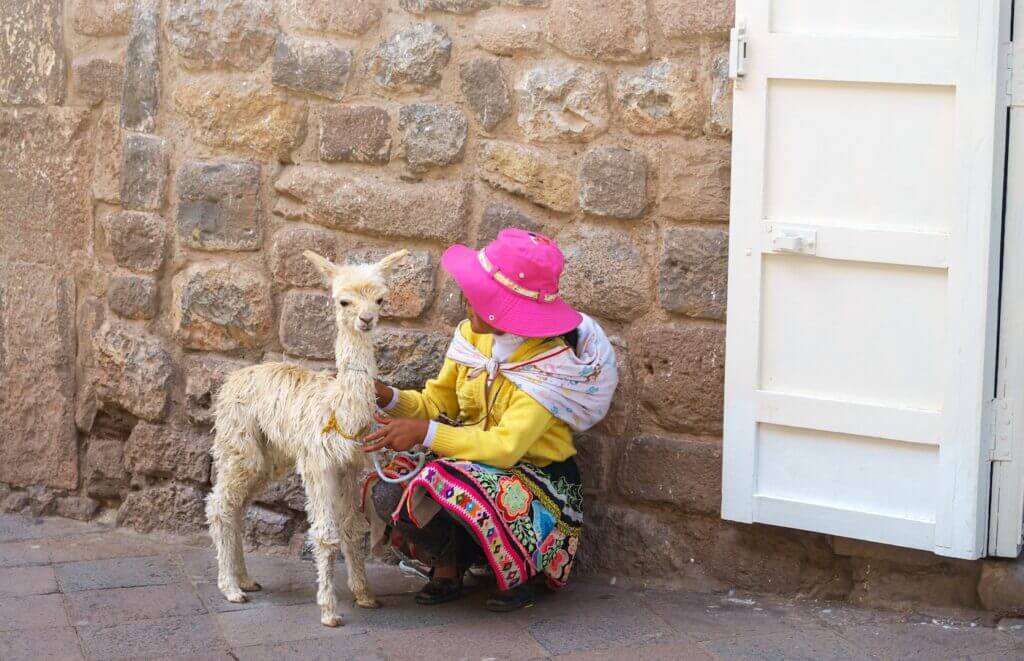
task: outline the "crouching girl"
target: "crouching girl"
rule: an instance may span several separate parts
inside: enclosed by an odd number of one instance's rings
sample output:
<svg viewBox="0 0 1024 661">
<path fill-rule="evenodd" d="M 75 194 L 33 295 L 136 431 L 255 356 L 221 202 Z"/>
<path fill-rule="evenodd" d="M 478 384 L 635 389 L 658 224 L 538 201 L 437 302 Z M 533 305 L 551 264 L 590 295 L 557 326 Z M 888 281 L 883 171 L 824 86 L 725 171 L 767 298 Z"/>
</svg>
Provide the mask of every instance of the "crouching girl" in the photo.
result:
<svg viewBox="0 0 1024 661">
<path fill-rule="evenodd" d="M 421 605 L 442 603 L 460 597 L 466 568 L 485 559 L 495 575 L 498 591 L 486 603 L 491 610 L 509 611 L 532 603 L 534 578 L 544 578 L 552 589 L 565 585 L 573 565 L 583 519 L 583 490 L 571 432 L 591 428 L 606 414 L 618 380 L 614 352 L 603 331 L 593 320 L 576 312 L 558 296 L 558 284 L 565 258 L 553 241 L 539 234 L 508 228 L 480 252 L 457 244 L 446 251 L 441 264 L 462 289 L 469 317 L 456 330 L 441 371 L 422 391 L 399 391 L 377 382 L 377 404 L 386 414 L 378 416 L 379 429 L 367 437 L 367 452 L 385 448 L 404 453 L 422 444 L 429 459 L 418 473 L 413 456 L 401 453 L 383 472 L 391 479 L 416 475 L 403 482 L 385 482 L 373 476 L 368 483 L 367 503 L 388 525 L 389 543 L 432 567 L 431 578 L 416 598 Z"/>
</svg>

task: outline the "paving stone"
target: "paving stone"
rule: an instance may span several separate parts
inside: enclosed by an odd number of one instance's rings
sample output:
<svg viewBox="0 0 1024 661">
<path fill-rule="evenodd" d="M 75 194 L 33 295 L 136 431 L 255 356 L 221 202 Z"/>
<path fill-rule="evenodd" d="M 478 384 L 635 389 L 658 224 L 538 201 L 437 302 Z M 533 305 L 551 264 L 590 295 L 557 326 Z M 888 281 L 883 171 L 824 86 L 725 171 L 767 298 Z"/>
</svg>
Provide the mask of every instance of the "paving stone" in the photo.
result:
<svg viewBox="0 0 1024 661">
<path fill-rule="evenodd" d="M 382 661 L 386 659 L 376 641 L 366 633 L 342 638 L 319 639 L 276 644 L 261 645 L 235 648 L 232 652 L 237 661 L 276 661 L 283 658 L 295 658 L 349 661 Z"/>
<path fill-rule="evenodd" d="M 61 1 L 57 0 L 29 0 L 8 5 L 0 19 L 0 30 L 6 36 L 0 44 L 0 105 L 33 105 L 60 104 L 64 98 L 65 72 Z"/>
<path fill-rule="evenodd" d="M 557 658 L 561 661 L 615 661 L 628 658 L 633 661 L 714 661 L 720 658 L 713 655 L 697 643 L 668 643 L 644 645 L 629 647 L 613 647 L 604 649 L 561 655 Z"/>
<path fill-rule="evenodd" d="M 627 219 L 638 218 L 643 215 L 647 205 L 647 186 L 648 164 L 646 156 L 620 147 L 603 146 L 589 150 L 582 158 L 579 177 L 579 200 L 581 208 L 589 213 L 601 216 Z"/>
<path fill-rule="evenodd" d="M 0 599 L 0 632 L 23 630 L 43 629 L 69 626 L 63 605 L 62 595 L 58 594 L 43 595 L 16 597 Z"/>
<path fill-rule="evenodd" d="M 331 162 L 337 161 L 365 163 L 378 165 L 385 164 L 390 160 L 391 142 L 389 127 L 390 117 L 385 109 L 371 106 L 326 106 L 320 110 L 319 156 L 321 160 Z"/>
<path fill-rule="evenodd" d="M 416 23 L 393 34 L 380 44 L 367 58 L 368 70 L 377 84 L 384 88 L 399 91 L 416 91 L 438 86 L 451 55 L 452 42 L 444 28 L 432 23 Z"/>
<path fill-rule="evenodd" d="M 306 220 L 334 229 L 341 229 L 385 237 L 430 239 L 447 243 L 459 241 L 466 235 L 467 227 L 469 185 L 461 181 L 436 181 L 409 183 L 366 176 L 351 176 L 321 167 L 303 165 L 286 169 L 274 184 L 277 191 L 292 197 L 304 204 L 292 218 Z"/>
<path fill-rule="evenodd" d="M 404 106 L 400 110 L 398 128 L 404 132 L 402 143 L 405 159 L 410 171 L 421 173 L 433 168 L 447 166 L 461 161 L 463 157 L 468 127 L 466 119 L 462 112 L 457 106 L 449 104 L 417 103 Z"/>
<path fill-rule="evenodd" d="M 299 27 L 316 31 L 352 36 L 362 35 L 379 22 L 382 14 L 383 0 L 338 0 L 328 3 L 318 0 L 283 0 L 282 16 L 287 17 Z"/>
<path fill-rule="evenodd" d="M 669 227 L 664 229 L 662 252 L 659 262 L 658 285 L 658 294 L 662 307 L 671 312 L 721 321 L 725 319 L 727 299 L 728 245 L 728 232 L 724 230 L 692 227 Z"/>
<path fill-rule="evenodd" d="M 272 80 L 273 84 L 302 92 L 308 92 L 334 100 L 342 100 L 352 65 L 352 51 L 336 47 L 326 42 L 304 39 L 282 34 L 278 36 L 274 52 L 272 71 Z"/>
<path fill-rule="evenodd" d="M 115 314 L 126 319 L 145 320 L 154 318 L 159 311 L 159 294 L 156 280 L 150 277 L 133 275 L 120 275 L 111 278 L 108 285 L 107 298 L 108 305 Z"/>
<path fill-rule="evenodd" d="M 104 226 L 110 248 L 117 265 L 130 270 L 145 273 L 154 273 L 160 270 L 164 261 L 166 238 L 165 224 L 163 218 L 156 214 L 133 211 L 122 211 L 106 215 Z"/>
<path fill-rule="evenodd" d="M 535 141 L 552 141 L 587 142 L 604 133 L 609 126 L 609 115 L 607 87 L 603 72 L 579 65 L 555 63 L 542 64 L 527 70 L 522 76 L 516 87 L 518 102 L 518 122 L 528 140 Z"/>
<path fill-rule="evenodd" d="M 0 657 L 6 661 L 34 661 L 45 658 L 49 661 L 84 661 L 76 632 L 71 626 L 41 629 L 31 629 L 18 631 L 0 632 Z"/>
<path fill-rule="evenodd" d="M 177 234 L 187 246 L 202 250 L 225 250 L 242 251 L 260 249 L 262 241 L 259 189 L 260 166 L 254 163 L 243 161 L 185 161 L 178 171 L 176 185 L 178 195 L 177 222 Z"/>
<path fill-rule="evenodd" d="M 66 593 L 87 590 L 144 586 L 163 585 L 180 582 L 183 577 L 179 570 L 168 558 L 157 556 L 153 557 L 137 557 L 71 562 L 58 565 L 55 570 L 61 590 Z"/>
<path fill-rule="evenodd" d="M 478 230 L 477 246 L 482 247 L 493 241 L 501 230 L 508 228 L 516 228 L 534 232 L 543 232 L 543 226 L 536 220 L 510 204 L 502 202 L 489 202 L 484 209 Z"/>
<path fill-rule="evenodd" d="M 8 515 L 0 514 L 0 542 L 11 542 L 21 540 L 33 540 L 49 537 L 82 534 L 104 530 L 102 526 L 63 519 L 51 518 L 39 518 L 17 515 Z"/>
<path fill-rule="evenodd" d="M 135 0 L 125 60 L 125 75 L 122 90 L 120 124 L 128 130 L 150 133 L 154 131 L 161 90 L 159 34 L 160 4 L 157 0 Z"/>
<path fill-rule="evenodd" d="M 647 4 L 645 0 L 564 0 L 554 4 L 546 16 L 546 39 L 561 51 L 578 58 L 617 62 L 633 61 L 644 58 L 650 50 L 651 40 L 648 28 Z"/>
<path fill-rule="evenodd" d="M 521 53 L 534 53 L 541 49 L 542 26 L 538 16 L 514 11 L 498 9 L 485 12 L 477 20 L 473 29 L 477 44 L 482 49 L 496 55 L 510 56 Z"/>
<path fill-rule="evenodd" d="M 11 568 L 0 569 L 0 599 L 25 596 L 50 594 L 57 591 L 56 581 L 52 567 L 44 566 L 23 566 Z"/>
<path fill-rule="evenodd" d="M 38 542 L 23 541 L 23 542 L 0 543 L 0 567 L 23 567 L 50 564 L 50 553 Z"/>
<path fill-rule="evenodd" d="M 225 647 L 211 616 L 192 616 L 145 620 L 111 627 L 84 626 L 77 629 L 87 655 L 94 658 L 113 658 L 132 657 L 153 658 L 166 655 L 179 655 L 187 657 L 209 654 L 216 649 Z"/>
<path fill-rule="evenodd" d="M 415 658 L 422 661 L 443 661 L 456 658 L 463 658 L 470 649 L 482 657 L 515 660 L 537 659 L 547 656 L 546 651 L 519 622 L 508 622 L 494 621 L 480 628 L 455 628 L 446 626 L 381 633 L 370 633 L 388 658 Z M 421 646 L 424 640 L 430 641 L 426 646 Z"/>
<path fill-rule="evenodd" d="M 126 209 L 146 211 L 157 211 L 163 206 L 167 179 L 168 156 L 164 139 L 152 136 L 137 134 L 128 134 L 124 137 L 120 195 L 122 206 Z"/>
<path fill-rule="evenodd" d="M 805 631 L 798 634 L 794 632 L 781 633 L 758 637 L 740 637 L 723 639 L 704 643 L 704 647 L 720 657 L 742 661 L 763 661 L 771 659 L 799 661 L 858 660 L 866 661 L 873 658 L 833 633 L 825 631 Z"/>
<path fill-rule="evenodd" d="M 176 337 L 183 346 L 194 349 L 224 351 L 242 347 L 260 346 L 272 329 L 272 303 L 270 299 L 269 284 L 261 273 L 235 263 L 221 262 L 199 262 L 183 270 L 173 279 L 172 326 Z"/>
<path fill-rule="evenodd" d="M 314 603 L 251 609 L 216 614 L 220 629 L 232 647 L 282 643 L 319 638 L 343 638 L 365 633 L 367 628 L 353 623 L 350 619 L 352 608 L 343 602 L 339 606 L 339 611 L 345 622 L 343 626 L 335 628 L 324 627 L 320 622 L 320 608 Z"/>
<path fill-rule="evenodd" d="M 221 0 L 213 5 L 203 0 L 171 0 L 168 4 L 167 20 L 165 26 L 168 40 L 178 53 L 184 66 L 195 69 L 226 68 L 247 71 L 257 68 L 269 55 L 278 32 L 278 27 L 272 0 Z"/>
<path fill-rule="evenodd" d="M 74 7 L 70 10 L 73 28 L 79 34 L 91 36 L 113 36 L 127 34 L 131 22 L 134 0 L 78 0 L 73 3 Z"/>
<path fill-rule="evenodd" d="M 1008 652 L 1018 643 L 1012 637 L 994 628 L 977 626 L 940 624 L 928 621 L 906 624 L 872 624 L 839 628 L 838 634 L 844 639 L 865 652 L 880 658 L 894 658 L 925 661 L 932 659 L 947 658 L 954 652 L 960 658 L 991 652 Z"/>
<path fill-rule="evenodd" d="M 58 539 L 42 540 L 42 548 L 47 550 L 51 561 L 56 564 L 69 562 L 103 560 L 136 556 L 143 557 L 159 555 L 168 551 L 168 545 L 120 530 L 107 530 L 103 532 Z"/>
<path fill-rule="evenodd" d="M 88 590 L 68 593 L 65 601 L 70 622 L 77 627 L 88 626 L 109 627 L 135 621 L 171 617 L 185 617 L 205 614 L 207 611 L 188 584 L 175 585 L 167 585 Z"/>
<path fill-rule="evenodd" d="M 498 58 L 478 57 L 463 62 L 459 68 L 462 92 L 484 130 L 492 130 L 512 113 L 511 94 Z"/>
<path fill-rule="evenodd" d="M 119 104 L 123 77 L 123 65 L 118 62 L 98 57 L 76 59 L 72 66 L 72 80 L 77 93 L 90 105 L 95 106 L 107 100 Z"/>
<path fill-rule="evenodd" d="M 696 641 L 711 641 L 742 636 L 755 637 L 783 633 L 789 630 L 819 631 L 823 628 L 810 617 L 794 609 L 782 608 L 769 600 L 762 598 L 662 591 L 648 591 L 641 598 L 657 615 L 665 619 L 671 628 Z"/>
<path fill-rule="evenodd" d="M 334 344 L 337 334 L 333 299 L 326 293 L 292 290 L 285 293 L 282 303 L 281 317 L 279 327 L 279 337 L 282 347 L 286 353 L 303 357 L 324 360 L 334 357 Z"/>
<path fill-rule="evenodd" d="M 541 150 L 507 142 L 491 141 L 483 144 L 478 161 L 478 176 L 489 184 L 524 198 L 537 205 L 561 212 L 571 212 L 576 206 L 576 175 L 563 160 Z"/>
</svg>

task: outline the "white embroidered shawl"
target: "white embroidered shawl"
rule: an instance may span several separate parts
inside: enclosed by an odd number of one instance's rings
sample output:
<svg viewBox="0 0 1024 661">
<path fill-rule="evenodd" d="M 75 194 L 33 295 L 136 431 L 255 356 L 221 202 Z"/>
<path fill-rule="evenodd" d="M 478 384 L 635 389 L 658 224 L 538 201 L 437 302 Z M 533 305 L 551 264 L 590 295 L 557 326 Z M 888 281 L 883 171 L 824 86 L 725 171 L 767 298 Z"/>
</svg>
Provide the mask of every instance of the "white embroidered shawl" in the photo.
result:
<svg viewBox="0 0 1024 661">
<path fill-rule="evenodd" d="M 560 347 L 524 361 L 502 363 L 486 357 L 456 329 L 447 353 L 449 359 L 470 368 L 470 377 L 475 378 L 486 371 L 490 382 L 500 373 L 542 405 L 554 416 L 564 421 L 575 431 L 584 431 L 596 425 L 608 412 L 618 381 L 617 365 L 614 349 L 601 327 L 590 317 L 583 315 L 583 321 L 578 328 L 578 354 L 565 347 Z"/>
</svg>

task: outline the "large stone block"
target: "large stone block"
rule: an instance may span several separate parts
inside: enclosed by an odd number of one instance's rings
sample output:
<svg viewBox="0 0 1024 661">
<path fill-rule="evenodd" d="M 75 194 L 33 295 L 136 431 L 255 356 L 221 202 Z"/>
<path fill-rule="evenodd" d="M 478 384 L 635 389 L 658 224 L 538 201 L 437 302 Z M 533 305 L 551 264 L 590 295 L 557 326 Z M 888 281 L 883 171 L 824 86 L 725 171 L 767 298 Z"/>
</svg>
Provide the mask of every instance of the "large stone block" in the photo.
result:
<svg viewBox="0 0 1024 661">
<path fill-rule="evenodd" d="M 430 239 L 447 243 L 459 241 L 466 236 L 469 188 L 464 182 L 426 182 L 414 184 L 362 176 L 355 177 L 314 166 L 297 166 L 286 169 L 275 183 L 276 190 L 305 204 L 298 217 L 329 227 L 389 237 Z"/>
<path fill-rule="evenodd" d="M 156 280 L 148 276 L 128 275 L 119 275 L 111 278 L 108 286 L 107 297 L 108 305 L 113 312 L 119 316 L 128 319 L 143 320 L 155 318 L 159 310 L 159 295 Z"/>
<path fill-rule="evenodd" d="M 370 106 L 326 106 L 320 110 L 319 156 L 322 161 L 338 161 L 374 164 L 385 164 L 390 160 L 391 140 L 389 129 L 390 118 L 386 109 Z"/>
<path fill-rule="evenodd" d="M 156 211 L 163 207 L 168 176 L 168 155 L 164 138 L 139 134 L 127 134 L 124 139 L 120 197 L 122 206 L 126 209 Z"/>
<path fill-rule="evenodd" d="M 278 31 L 278 27 L 272 0 L 219 0 L 215 3 L 204 0 L 169 0 L 166 24 L 167 37 L 186 67 L 199 69 L 226 68 L 248 71 L 257 68 L 269 55 Z"/>
<path fill-rule="evenodd" d="M 259 184 L 260 169 L 257 164 L 243 161 L 185 161 L 177 172 L 176 186 L 178 195 L 177 216 L 177 233 L 181 240 L 190 247 L 202 250 L 258 250 L 262 242 Z"/>
<path fill-rule="evenodd" d="M 123 157 L 123 134 L 119 122 L 120 106 L 107 106 L 101 110 L 95 130 L 95 150 L 92 169 L 92 195 L 96 199 L 113 204 L 120 204 L 121 168 Z"/>
<path fill-rule="evenodd" d="M 119 103 L 124 69 L 121 63 L 100 57 L 84 57 L 75 61 L 72 66 L 72 78 L 74 87 L 79 96 L 90 105 L 97 105 L 105 101 Z"/>
<path fill-rule="evenodd" d="M 243 538 L 248 548 L 255 549 L 287 546 L 298 522 L 291 516 L 277 512 L 273 510 L 255 505 L 250 505 L 246 510 L 243 522 Z"/>
<path fill-rule="evenodd" d="M 710 65 L 711 82 L 710 106 L 705 131 L 709 135 L 721 137 L 729 137 L 732 131 L 733 93 L 733 83 L 729 76 L 729 57 L 728 52 L 714 54 Z"/>
<path fill-rule="evenodd" d="M 89 441 L 85 456 L 84 478 L 86 487 L 86 493 L 90 496 L 98 498 L 117 498 L 128 488 L 128 478 L 123 462 L 124 441 L 116 438 L 93 437 Z"/>
<path fill-rule="evenodd" d="M 540 150 L 511 143 L 494 141 L 483 144 L 478 160 L 478 175 L 485 181 L 499 188 L 523 197 L 537 205 L 561 212 L 570 212 L 575 208 L 576 188 L 576 179 L 574 174 L 561 159 Z"/>
<path fill-rule="evenodd" d="M 228 82 L 209 78 L 179 85 L 174 95 L 177 110 L 183 115 L 194 130 L 194 136 L 199 142 L 214 147 L 246 151 L 257 155 L 287 160 L 292 150 L 300 144 L 305 135 L 307 110 L 304 102 L 287 99 L 251 80 Z"/>
<path fill-rule="evenodd" d="M 264 491 L 255 498 L 256 502 L 260 502 L 270 505 L 287 508 L 300 512 L 305 510 L 306 495 L 301 477 L 296 472 L 269 484 Z"/>
<path fill-rule="evenodd" d="M 320 0 L 282 0 L 281 16 L 289 18 L 297 27 L 323 32 L 352 36 L 362 35 L 379 22 L 382 14 L 383 0 L 334 0 L 327 2 Z"/>
<path fill-rule="evenodd" d="M 74 421 L 75 376 L 74 285 L 73 279 L 53 267 L 9 261 L 3 258 L 5 246 L 0 245 L 0 429 L 0 481 L 15 485 L 40 484 L 58 488 L 75 489 L 78 481 L 77 440 Z"/>
<path fill-rule="evenodd" d="M 367 58 L 368 69 L 375 82 L 383 88 L 399 91 L 416 91 L 438 86 L 450 59 L 452 43 L 447 33 L 441 26 L 431 23 L 416 23 L 393 34 L 379 45 Z"/>
<path fill-rule="evenodd" d="M 573 64 L 542 64 L 527 70 L 522 76 L 516 88 L 518 100 L 518 122 L 526 137 L 532 141 L 550 141 L 587 142 L 606 131 L 609 124 L 609 113 L 607 87 L 604 75 L 600 71 Z"/>
<path fill-rule="evenodd" d="M 522 53 L 534 53 L 541 49 L 542 28 L 538 16 L 511 11 L 494 10 L 484 14 L 476 21 L 474 32 L 477 44 L 480 48 L 496 55 L 511 56 Z"/>
<path fill-rule="evenodd" d="M 478 230 L 477 246 L 482 247 L 494 240 L 500 231 L 507 228 L 516 228 L 539 233 L 543 233 L 543 226 L 536 220 L 510 204 L 502 202 L 490 202 L 485 206 Z"/>
<path fill-rule="evenodd" d="M 589 150 L 582 158 L 579 177 L 579 202 L 583 210 L 595 215 L 628 219 L 637 218 L 643 215 L 647 206 L 647 185 L 648 163 L 645 155 L 619 147 L 611 146 L 601 146 Z"/>
<path fill-rule="evenodd" d="M 639 329 L 631 341 L 632 352 L 635 356 L 634 371 L 637 376 L 641 401 L 649 410 L 654 420 L 663 427 L 680 432 L 718 434 L 722 428 L 725 332 L 722 326 L 687 324 L 646 324 Z"/>
<path fill-rule="evenodd" d="M 217 392 L 229 374 L 250 364 L 245 361 L 210 354 L 189 356 L 184 365 L 185 377 L 185 408 L 190 423 L 197 424 L 213 423 L 212 405 Z"/>
<path fill-rule="evenodd" d="M 430 305 L 434 296 L 435 285 L 434 281 L 435 265 L 435 257 L 427 250 L 411 250 L 405 259 L 390 271 L 387 278 L 388 292 L 381 310 L 382 316 L 386 317 L 414 319 L 420 316 Z M 369 248 L 346 253 L 346 261 L 353 264 L 375 262 L 393 252 L 395 248 Z"/>
<path fill-rule="evenodd" d="M 113 212 L 105 217 L 104 228 L 110 249 L 117 265 L 133 271 L 145 273 L 154 273 L 160 270 L 164 262 L 166 239 L 165 223 L 162 217 L 156 214 L 132 211 Z"/>
<path fill-rule="evenodd" d="M 572 56 L 583 59 L 594 59 L 617 62 L 634 61 L 645 57 L 650 50 L 651 40 L 648 29 L 647 0 L 564 0 L 553 5 L 546 17 L 546 36 L 548 41 L 558 49 Z"/>
<path fill-rule="evenodd" d="M 898 609 L 907 611 L 920 609 L 926 605 L 930 607 L 960 607 L 977 608 L 981 606 L 978 598 L 982 589 L 979 583 L 979 575 L 984 567 L 983 563 L 952 560 L 926 568 L 886 561 L 851 558 L 852 588 L 848 590 L 847 599 L 853 604 L 864 607 Z"/>
<path fill-rule="evenodd" d="M 262 275 L 241 265 L 217 262 L 205 262 L 192 265 L 175 276 L 172 284 L 173 296 L 171 321 L 175 337 L 184 346 L 191 349 L 224 351 L 242 347 L 259 347 L 271 331 L 272 323 L 272 306 L 269 283 Z"/>
<path fill-rule="evenodd" d="M 303 251 L 310 250 L 332 261 L 338 261 L 338 241 L 331 232 L 315 228 L 303 227 L 288 227 L 278 232 L 272 239 L 269 255 L 269 264 L 272 275 L 279 283 L 301 287 L 324 287 L 323 277 L 303 255 Z"/>
<path fill-rule="evenodd" d="M 671 38 L 686 38 L 706 34 L 726 34 L 735 23 L 735 3 L 730 0 L 653 0 L 654 15 L 659 23 L 665 36 Z"/>
<path fill-rule="evenodd" d="M 204 501 L 206 493 L 190 485 L 170 483 L 163 486 L 128 492 L 118 512 L 117 521 L 118 525 L 130 527 L 140 532 L 150 532 L 158 530 L 187 535 L 206 533 L 206 522 Z"/>
<path fill-rule="evenodd" d="M 697 140 L 686 142 L 665 151 L 665 157 L 660 171 L 659 194 L 659 212 L 670 219 L 698 221 L 727 221 L 729 216 L 731 161 L 730 145 L 726 142 L 713 140 Z"/>
<path fill-rule="evenodd" d="M 588 432 L 580 434 L 574 434 L 573 442 L 577 452 L 574 458 L 579 468 L 585 493 L 602 494 L 607 491 L 615 457 L 614 441 L 602 435 Z"/>
<path fill-rule="evenodd" d="M 152 421 L 161 420 L 167 411 L 174 379 L 174 368 L 171 354 L 163 340 L 155 336 L 145 334 L 127 326 L 108 322 L 101 327 L 93 338 L 92 349 L 96 367 L 94 378 L 96 396 L 101 405 L 118 407 L 138 417 Z"/>
<path fill-rule="evenodd" d="M 691 541 L 677 529 L 659 520 L 656 515 L 620 506 L 587 507 L 583 538 L 600 542 L 582 544 L 578 560 L 578 570 L 587 573 L 612 573 L 616 575 L 657 577 L 670 576 L 679 581 L 703 576 L 702 568 L 688 561 L 692 558 Z"/>
<path fill-rule="evenodd" d="M 457 325 L 466 318 L 466 308 L 460 287 L 448 273 L 442 270 L 441 275 L 442 282 L 438 296 L 438 310 L 444 323 L 453 327 Z"/>
<path fill-rule="evenodd" d="M 62 4 L 60 0 L 22 0 L 5 2 L 0 17 L 0 34 L 5 35 L 0 42 L 0 105 L 58 105 L 64 100 L 65 72 L 64 43 L 62 25 Z"/>
<path fill-rule="evenodd" d="M 987 559 L 982 562 L 981 573 L 977 588 L 978 595 L 982 605 L 986 610 L 1019 616 L 1024 614 L 1024 564 L 1018 559 Z"/>
<path fill-rule="evenodd" d="M 511 95 L 498 58 L 478 57 L 463 62 L 460 66 L 461 87 L 463 94 L 484 130 L 492 130 L 512 113 Z"/>
<path fill-rule="evenodd" d="M 406 11 L 417 14 L 423 14 L 429 12 L 440 12 L 456 14 L 470 14 L 494 6 L 498 0 L 399 0 L 400 6 Z"/>
<path fill-rule="evenodd" d="M 403 106 L 400 111 L 398 127 L 403 133 L 402 145 L 405 159 L 411 172 L 424 172 L 432 168 L 445 166 L 460 162 L 463 158 L 468 127 L 466 119 L 459 107 L 449 104 L 419 103 Z"/>
<path fill-rule="evenodd" d="M 661 304 L 668 311 L 695 317 L 724 320 L 727 300 L 728 231 L 695 227 L 669 227 L 664 230 L 662 253 L 659 263 L 658 284 L 658 293 Z"/>
<path fill-rule="evenodd" d="M 450 335 L 413 330 L 386 328 L 380 328 L 375 331 L 374 339 L 380 380 L 390 385 L 401 389 L 422 388 L 427 379 L 433 378 L 439 373 L 450 339 Z"/>
<path fill-rule="evenodd" d="M 133 429 L 127 441 L 124 451 L 125 466 L 132 473 L 204 484 L 209 482 L 211 464 L 210 449 L 212 442 L 212 434 L 189 427 L 178 427 L 140 422 Z"/>
<path fill-rule="evenodd" d="M 329 294 L 318 292 L 292 290 L 285 293 L 282 303 L 281 317 L 279 327 L 279 337 L 281 345 L 286 353 L 301 357 L 324 360 L 334 357 L 334 344 L 337 333 L 333 300 Z"/>
<path fill-rule="evenodd" d="M 326 42 L 295 37 L 282 34 L 278 36 L 273 58 L 272 79 L 273 84 L 302 92 L 307 92 L 335 100 L 341 100 L 344 95 L 352 64 L 352 51 L 336 47 Z"/>
<path fill-rule="evenodd" d="M 637 72 L 623 73 L 618 79 L 614 94 L 618 111 L 627 129 L 637 134 L 655 134 L 674 130 L 693 137 L 701 132 L 707 114 L 705 97 L 694 63 L 662 60 L 651 64 Z"/>
<path fill-rule="evenodd" d="M 561 296 L 584 311 L 606 318 L 630 322 L 644 312 L 650 305 L 649 269 L 637 237 L 630 232 L 607 226 L 587 223 L 577 223 L 557 238 L 565 256 L 565 268 L 561 281 Z"/>
<path fill-rule="evenodd" d="M 617 481 L 620 491 L 625 497 L 635 501 L 668 504 L 687 512 L 717 515 L 720 509 L 721 493 L 722 449 L 720 443 L 677 439 L 646 435 L 627 442 L 622 452 Z"/>
<path fill-rule="evenodd" d="M 135 0 L 128 45 L 125 57 L 124 83 L 122 87 L 121 114 L 120 120 L 121 126 L 129 130 L 151 133 L 155 127 L 161 89 L 160 72 L 159 24 L 160 20 L 160 3 L 156 0 Z"/>
<path fill-rule="evenodd" d="M 71 19 L 74 30 L 79 34 L 91 36 L 113 36 L 127 34 L 131 22 L 134 0 L 76 0 L 71 11 Z"/>
</svg>

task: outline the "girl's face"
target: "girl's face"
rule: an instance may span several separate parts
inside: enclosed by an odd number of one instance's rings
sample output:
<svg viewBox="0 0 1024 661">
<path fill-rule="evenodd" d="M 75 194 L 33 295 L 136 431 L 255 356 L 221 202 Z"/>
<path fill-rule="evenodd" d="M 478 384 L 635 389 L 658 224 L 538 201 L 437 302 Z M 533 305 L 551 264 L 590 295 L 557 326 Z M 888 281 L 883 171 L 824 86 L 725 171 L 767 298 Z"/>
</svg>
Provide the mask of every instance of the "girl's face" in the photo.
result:
<svg viewBox="0 0 1024 661">
<path fill-rule="evenodd" d="M 479 334 L 489 334 L 502 335 L 504 333 L 490 325 L 479 315 L 475 311 L 470 303 L 463 297 L 468 319 L 469 319 L 473 332 Z"/>
</svg>

